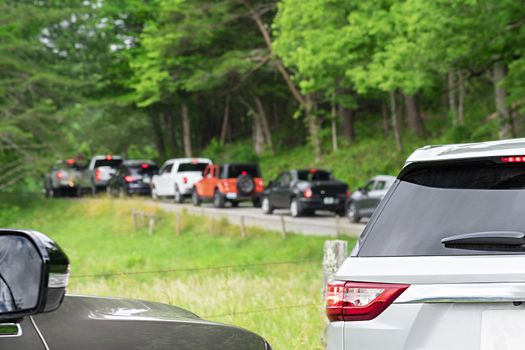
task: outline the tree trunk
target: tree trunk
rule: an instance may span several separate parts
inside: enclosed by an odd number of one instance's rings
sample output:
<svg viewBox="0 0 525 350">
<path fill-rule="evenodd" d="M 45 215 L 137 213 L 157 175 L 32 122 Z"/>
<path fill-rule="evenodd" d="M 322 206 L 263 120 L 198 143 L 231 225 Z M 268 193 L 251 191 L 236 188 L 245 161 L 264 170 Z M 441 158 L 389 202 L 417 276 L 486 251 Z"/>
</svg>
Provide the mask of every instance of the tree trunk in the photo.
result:
<svg viewBox="0 0 525 350">
<path fill-rule="evenodd" d="M 407 95 L 403 94 L 405 102 L 407 119 L 409 128 L 413 131 L 420 137 L 425 136 L 426 132 L 424 127 L 424 123 L 421 117 L 417 100 L 417 96 L 413 95 Z"/>
<path fill-rule="evenodd" d="M 399 114 L 397 109 L 396 96 L 397 95 L 395 91 L 389 91 L 390 99 L 392 124 L 394 132 L 396 144 L 396 150 L 401 151 L 403 147 L 402 138 L 401 124 L 399 118 Z"/>
<path fill-rule="evenodd" d="M 273 54 L 273 45 L 270 34 L 268 30 L 268 26 L 265 25 L 260 16 L 248 0 L 239 0 L 247 9 L 252 19 L 253 19 L 262 35 L 267 47 L 271 54 Z M 305 99 L 293 82 L 290 76 L 283 64 L 279 59 L 274 58 L 273 61 L 278 71 L 281 75 L 285 81 L 290 91 L 294 97 L 306 111 L 307 104 Z"/>
<path fill-rule="evenodd" d="M 335 94 L 332 102 L 331 111 L 331 127 L 332 145 L 332 149 L 335 153 L 338 149 L 338 145 L 337 124 L 337 109 L 335 101 Z"/>
<path fill-rule="evenodd" d="M 464 72 L 459 70 L 458 75 L 458 98 L 457 115 L 457 119 L 458 125 L 463 126 L 464 126 L 464 107 L 465 89 Z"/>
<path fill-rule="evenodd" d="M 155 145 L 159 154 L 160 158 L 165 159 L 166 157 L 166 152 L 163 135 L 161 122 L 160 122 L 159 118 L 161 118 L 160 114 L 156 115 L 152 113 L 148 113 L 152 129 L 155 137 L 154 140 Z"/>
<path fill-rule="evenodd" d="M 504 139 L 512 137 L 512 123 L 510 111 L 506 104 L 506 92 L 504 88 L 500 86 L 500 83 L 504 78 L 506 74 L 506 68 L 502 63 L 496 62 L 493 68 L 493 80 L 495 88 L 495 97 L 496 107 L 497 113 L 500 119 L 500 128 L 499 135 L 500 139 Z"/>
<path fill-rule="evenodd" d="M 382 111 L 383 125 L 384 135 L 387 136 L 390 134 L 389 127 L 388 117 L 387 108 L 387 103 L 384 101 L 382 101 Z"/>
<path fill-rule="evenodd" d="M 264 136 L 263 129 L 260 116 L 252 110 L 253 120 L 253 145 L 254 151 L 257 155 L 261 155 L 264 151 L 265 150 L 264 145 Z"/>
<path fill-rule="evenodd" d="M 340 118 L 342 122 L 342 128 L 343 134 L 345 138 L 352 142 L 355 142 L 354 111 L 348 108 L 341 105 L 339 107 L 339 112 Z"/>
<path fill-rule="evenodd" d="M 309 94 L 307 97 L 307 118 L 308 126 L 310 137 L 310 141 L 312 145 L 314 152 L 315 160 L 320 162 L 321 158 L 321 141 L 319 133 L 320 128 L 318 118 L 316 114 L 317 112 L 317 102 L 313 94 Z"/>
<path fill-rule="evenodd" d="M 449 108 L 449 112 L 451 116 L 453 125 L 457 125 L 459 124 L 456 111 L 456 85 L 455 81 L 454 72 L 449 72 L 448 75 L 448 96 Z"/>
<path fill-rule="evenodd" d="M 261 100 L 258 96 L 254 96 L 254 99 L 257 110 L 257 113 L 259 117 L 259 120 L 261 124 L 264 136 L 266 143 L 270 149 L 270 151 L 273 155 L 274 151 L 272 137 L 271 132 L 269 126 L 268 119 Z"/>
<path fill-rule="evenodd" d="M 188 111 L 188 107 L 186 103 L 182 103 L 182 120 L 183 136 L 183 140 L 184 152 L 186 157 L 191 157 L 192 155 L 191 140 L 191 133 L 189 116 Z"/>
<path fill-rule="evenodd" d="M 223 116 L 223 120 L 221 130 L 220 140 L 220 144 L 223 145 L 225 144 L 228 133 L 229 128 L 230 108 L 230 102 L 231 98 L 230 95 L 227 95 L 225 101 L 224 111 Z"/>
</svg>

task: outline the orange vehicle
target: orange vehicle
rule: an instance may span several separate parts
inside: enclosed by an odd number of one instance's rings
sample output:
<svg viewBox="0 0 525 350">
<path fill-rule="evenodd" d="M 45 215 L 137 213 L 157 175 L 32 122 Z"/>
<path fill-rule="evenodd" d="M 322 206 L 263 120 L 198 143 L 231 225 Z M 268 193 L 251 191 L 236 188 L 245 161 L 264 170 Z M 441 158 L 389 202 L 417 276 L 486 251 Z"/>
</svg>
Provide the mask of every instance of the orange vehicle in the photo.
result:
<svg viewBox="0 0 525 350">
<path fill-rule="evenodd" d="M 212 201 L 216 208 L 223 208 L 228 201 L 233 207 L 237 207 L 240 201 L 251 201 L 255 207 L 260 207 L 262 198 L 264 191 L 264 182 L 261 176 L 258 164 L 225 164 L 223 165 L 208 165 L 203 172 L 203 178 L 195 184 L 192 196 L 192 201 L 195 206 L 199 206 L 203 200 Z"/>
</svg>

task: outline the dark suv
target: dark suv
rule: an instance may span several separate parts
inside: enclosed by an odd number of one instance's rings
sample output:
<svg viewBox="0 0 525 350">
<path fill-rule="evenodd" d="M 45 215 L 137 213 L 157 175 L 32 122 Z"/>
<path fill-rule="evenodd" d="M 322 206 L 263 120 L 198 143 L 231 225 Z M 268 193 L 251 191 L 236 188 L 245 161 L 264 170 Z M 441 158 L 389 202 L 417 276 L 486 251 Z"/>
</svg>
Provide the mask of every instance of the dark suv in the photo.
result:
<svg viewBox="0 0 525 350">
<path fill-rule="evenodd" d="M 158 167 L 153 161 L 147 160 L 125 160 L 108 182 L 106 190 L 109 195 L 117 195 L 121 197 L 129 195 L 151 195 L 151 182 L 152 178 L 158 171 Z"/>
<path fill-rule="evenodd" d="M 281 173 L 275 181 L 271 181 L 266 190 L 262 205 L 262 209 L 265 214 L 271 214 L 274 209 L 285 208 L 289 208 L 292 216 L 296 217 L 310 214 L 314 214 L 316 210 L 325 210 L 334 212 L 342 217 L 345 213 L 345 204 L 348 193 L 348 186 L 346 183 L 336 180 L 329 171 L 318 169 L 303 169 L 301 170 L 292 170 Z"/>
</svg>

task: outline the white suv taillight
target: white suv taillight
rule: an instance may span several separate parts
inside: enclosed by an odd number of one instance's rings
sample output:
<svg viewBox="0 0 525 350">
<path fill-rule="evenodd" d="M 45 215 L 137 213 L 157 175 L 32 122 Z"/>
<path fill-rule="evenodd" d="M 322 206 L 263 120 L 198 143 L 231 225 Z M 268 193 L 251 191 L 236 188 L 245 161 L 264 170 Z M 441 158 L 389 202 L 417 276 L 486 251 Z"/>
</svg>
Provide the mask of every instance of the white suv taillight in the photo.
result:
<svg viewBox="0 0 525 350">
<path fill-rule="evenodd" d="M 394 284 L 363 282 L 339 281 L 334 281 L 328 284 L 326 291 L 326 309 L 327 315 L 330 321 L 357 321 L 372 320 L 382 313 L 395 299 L 409 287 L 409 285 L 403 284 Z"/>
</svg>

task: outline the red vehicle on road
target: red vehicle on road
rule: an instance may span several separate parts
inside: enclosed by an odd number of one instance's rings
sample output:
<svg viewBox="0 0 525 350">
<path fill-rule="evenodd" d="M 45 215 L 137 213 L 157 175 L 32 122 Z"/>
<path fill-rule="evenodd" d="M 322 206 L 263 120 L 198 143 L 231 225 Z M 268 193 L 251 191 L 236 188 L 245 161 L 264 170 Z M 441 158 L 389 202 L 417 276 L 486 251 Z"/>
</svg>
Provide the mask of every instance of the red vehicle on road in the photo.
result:
<svg viewBox="0 0 525 350">
<path fill-rule="evenodd" d="M 255 207 L 260 207 L 262 198 L 264 191 L 264 182 L 261 176 L 258 164 L 246 164 L 236 163 L 238 164 L 208 165 L 203 172 L 203 178 L 195 184 L 192 196 L 192 201 L 195 206 L 199 206 L 203 200 L 212 201 L 216 208 L 223 208 L 228 201 L 233 207 L 237 207 L 240 201 L 251 201 Z"/>
</svg>

